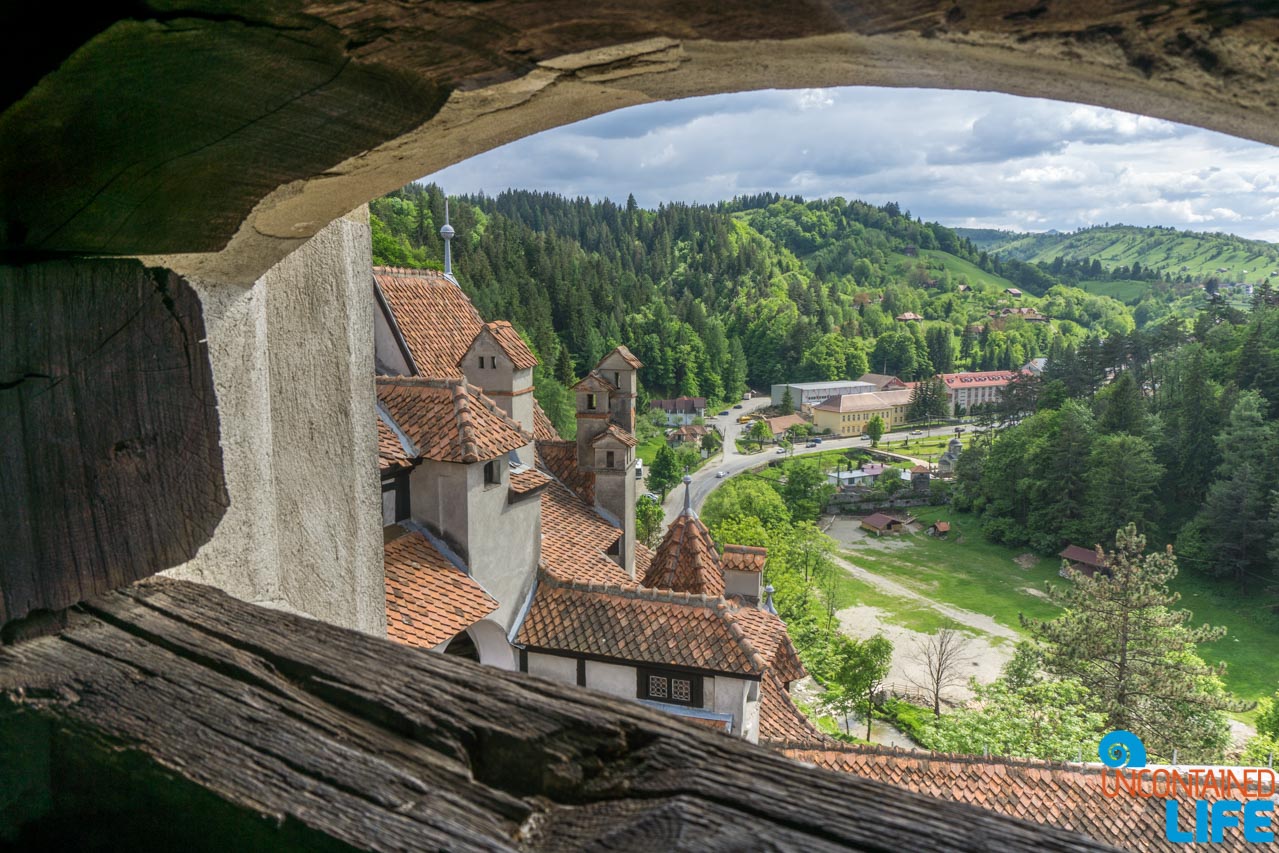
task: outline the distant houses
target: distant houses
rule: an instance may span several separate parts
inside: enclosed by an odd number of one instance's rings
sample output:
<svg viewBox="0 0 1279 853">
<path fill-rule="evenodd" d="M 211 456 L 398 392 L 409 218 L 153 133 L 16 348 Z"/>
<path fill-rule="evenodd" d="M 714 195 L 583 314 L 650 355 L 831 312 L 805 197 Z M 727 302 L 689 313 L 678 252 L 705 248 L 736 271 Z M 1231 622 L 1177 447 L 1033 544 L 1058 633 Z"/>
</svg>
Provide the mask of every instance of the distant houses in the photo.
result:
<svg viewBox="0 0 1279 853">
<path fill-rule="evenodd" d="M 967 413 L 975 407 L 995 403 L 1002 397 L 1004 388 L 1019 374 L 1014 371 L 985 371 L 979 372 L 940 374 L 940 377 L 945 386 L 950 412 L 954 417 L 961 409 Z"/>
<path fill-rule="evenodd" d="M 695 419 L 706 417 L 707 401 L 705 397 L 694 397 L 682 396 L 671 399 L 654 400 L 650 402 L 650 408 L 660 410 L 666 414 L 666 426 L 676 426 L 692 424 Z"/>
<path fill-rule="evenodd" d="M 1005 288 L 1003 292 L 1007 295 L 1014 298 L 1020 298 L 1023 296 L 1023 292 L 1019 289 L 1014 287 L 1008 287 L 1010 288 Z"/>
</svg>

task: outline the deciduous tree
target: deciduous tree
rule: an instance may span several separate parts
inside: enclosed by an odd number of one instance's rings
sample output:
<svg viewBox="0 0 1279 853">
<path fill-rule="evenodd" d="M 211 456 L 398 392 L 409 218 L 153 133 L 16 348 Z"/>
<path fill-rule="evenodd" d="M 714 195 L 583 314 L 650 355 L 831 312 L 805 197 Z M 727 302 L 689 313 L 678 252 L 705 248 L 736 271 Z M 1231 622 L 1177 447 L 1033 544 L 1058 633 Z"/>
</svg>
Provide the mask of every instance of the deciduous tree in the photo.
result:
<svg viewBox="0 0 1279 853">
<path fill-rule="evenodd" d="M 877 446 L 884 433 L 884 424 L 882 418 L 878 415 L 874 415 L 866 425 L 865 432 L 871 439 L 872 446 Z"/>
<path fill-rule="evenodd" d="M 968 636 L 951 628 L 943 628 L 936 633 L 917 641 L 911 659 L 921 667 L 921 673 L 908 679 L 929 696 L 935 717 L 941 715 L 940 707 L 943 693 L 949 688 L 963 684 L 967 680 L 964 668 L 973 660 Z"/>
<path fill-rule="evenodd" d="M 676 453 L 664 444 L 654 456 L 647 478 L 647 484 L 650 490 L 659 493 L 663 502 L 671 489 L 680 482 L 682 475 Z"/>
</svg>

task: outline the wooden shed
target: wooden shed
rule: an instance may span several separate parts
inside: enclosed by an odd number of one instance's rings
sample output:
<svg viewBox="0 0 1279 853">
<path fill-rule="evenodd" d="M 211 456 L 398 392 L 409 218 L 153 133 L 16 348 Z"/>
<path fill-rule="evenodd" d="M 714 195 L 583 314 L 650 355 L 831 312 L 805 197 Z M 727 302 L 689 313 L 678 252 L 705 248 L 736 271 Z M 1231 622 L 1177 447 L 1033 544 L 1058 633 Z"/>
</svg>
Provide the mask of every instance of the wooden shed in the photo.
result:
<svg viewBox="0 0 1279 853">
<path fill-rule="evenodd" d="M 1059 552 L 1059 556 L 1068 563 L 1060 572 L 1061 576 L 1067 577 L 1067 570 L 1072 569 L 1092 578 L 1097 571 L 1108 571 L 1105 559 L 1099 555 L 1097 551 L 1071 544 Z"/>
<path fill-rule="evenodd" d="M 861 527 L 878 535 L 886 533 L 901 533 L 904 529 L 904 522 L 900 519 L 881 513 L 875 513 L 861 520 Z"/>
</svg>

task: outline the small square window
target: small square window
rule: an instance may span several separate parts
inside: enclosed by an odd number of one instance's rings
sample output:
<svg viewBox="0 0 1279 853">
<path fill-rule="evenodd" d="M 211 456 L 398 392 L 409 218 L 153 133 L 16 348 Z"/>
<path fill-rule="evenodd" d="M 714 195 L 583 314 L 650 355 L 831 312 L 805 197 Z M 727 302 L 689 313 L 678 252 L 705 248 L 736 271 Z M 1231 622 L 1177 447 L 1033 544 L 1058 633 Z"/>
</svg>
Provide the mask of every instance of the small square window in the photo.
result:
<svg viewBox="0 0 1279 853">
<path fill-rule="evenodd" d="M 691 702 L 692 686 L 691 681 L 683 679 L 671 679 L 670 684 L 671 694 L 671 698 L 677 701 L 684 702 Z"/>
<path fill-rule="evenodd" d="M 648 693 L 651 698 L 667 698 L 667 690 L 668 680 L 664 677 L 654 675 L 650 675 L 648 679 Z"/>
</svg>

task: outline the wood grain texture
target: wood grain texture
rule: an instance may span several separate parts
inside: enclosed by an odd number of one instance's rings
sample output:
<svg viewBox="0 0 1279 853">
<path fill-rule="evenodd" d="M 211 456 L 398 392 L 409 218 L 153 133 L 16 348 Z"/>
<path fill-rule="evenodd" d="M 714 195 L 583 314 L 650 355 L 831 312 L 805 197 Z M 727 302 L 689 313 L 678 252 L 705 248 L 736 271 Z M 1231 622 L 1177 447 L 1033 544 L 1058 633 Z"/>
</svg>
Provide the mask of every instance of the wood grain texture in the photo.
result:
<svg viewBox="0 0 1279 853">
<path fill-rule="evenodd" d="M 98 777 L 114 779 L 113 794 L 146 815 L 188 788 L 214 797 L 220 809 L 238 814 L 240 825 L 191 806 L 173 818 L 213 847 L 249 826 L 261 845 L 314 847 L 322 843 L 376 850 L 1003 850 L 1072 851 L 1110 849 L 1075 835 L 799 764 L 762 749 L 617 699 L 394 644 L 236 601 L 211 588 L 154 578 L 85 604 L 62 634 L 0 649 L 0 736 L 7 720 L 44 721 L 52 733 L 54 802 L 68 802 L 67 788 L 93 786 Z M 95 828 L 59 823 L 62 842 Z M 130 825 L 130 836 L 142 844 L 152 837 Z"/>
<path fill-rule="evenodd" d="M 147 269 L 135 261 L 56 261 L 0 269 L 0 549 L 0 626 L 36 610 L 56 610 L 188 560 L 211 534 L 226 507 L 216 406 L 199 298 L 183 280 L 164 270 Z"/>
</svg>

